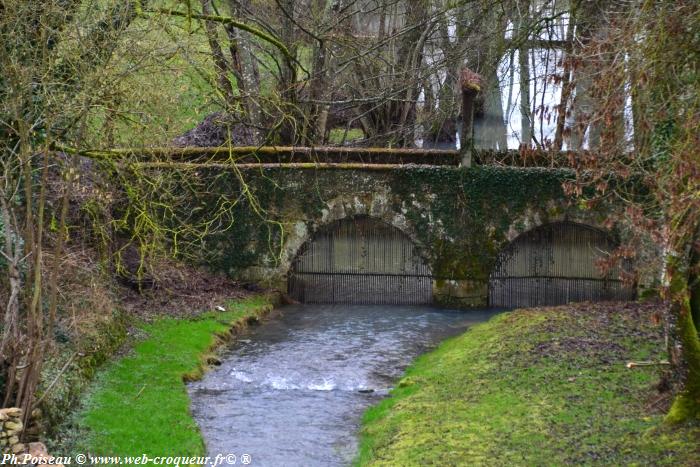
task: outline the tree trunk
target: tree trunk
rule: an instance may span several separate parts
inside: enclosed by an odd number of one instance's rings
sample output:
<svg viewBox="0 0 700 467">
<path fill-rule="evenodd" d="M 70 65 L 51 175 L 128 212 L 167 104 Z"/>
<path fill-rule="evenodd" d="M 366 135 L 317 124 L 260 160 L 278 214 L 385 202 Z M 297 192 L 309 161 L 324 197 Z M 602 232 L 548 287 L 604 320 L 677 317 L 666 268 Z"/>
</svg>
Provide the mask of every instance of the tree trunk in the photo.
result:
<svg viewBox="0 0 700 467">
<path fill-rule="evenodd" d="M 521 46 L 518 50 L 519 84 L 520 92 L 521 139 L 521 146 L 530 148 L 532 140 L 532 122 L 530 106 L 530 76 L 529 49 L 525 46 Z M 520 1 L 520 8 L 517 28 L 520 41 L 526 44 L 529 33 L 529 18 L 530 0 Z"/>
<path fill-rule="evenodd" d="M 315 46 L 313 53 L 312 66 L 309 87 L 309 94 L 311 102 L 307 107 L 308 108 L 306 119 L 308 123 L 305 133 L 305 137 L 308 145 L 312 145 L 323 144 L 325 139 L 327 118 L 329 109 L 328 104 L 320 104 L 317 102 L 325 99 L 329 95 L 327 77 L 328 58 L 327 42 L 322 38 L 314 38 Z M 321 26 L 328 21 L 328 13 L 327 2 L 320 0 L 316 0 L 312 2 L 313 16 L 318 22 L 316 29 L 321 29 Z"/>
<path fill-rule="evenodd" d="M 216 69 L 218 86 L 224 97 L 227 109 L 230 113 L 235 107 L 236 103 L 236 98 L 232 84 L 228 76 L 230 67 L 223 53 L 223 51 L 217 37 L 217 25 L 213 22 L 207 21 L 203 21 L 204 27 L 212 56 L 212 60 Z M 211 0 L 201 0 L 202 12 L 206 15 L 211 15 Z"/>
<path fill-rule="evenodd" d="M 2 339 L 0 343 L 0 361 L 2 373 L 5 378 L 4 397 L 2 403 L 3 407 L 9 404 L 13 393 L 16 380 L 16 374 L 15 370 L 19 364 L 20 316 L 20 300 L 22 293 L 22 284 L 20 268 L 20 260 L 23 255 L 18 242 L 19 235 L 15 234 L 19 232 L 14 211 L 8 203 L 15 196 L 6 196 L 7 191 L 0 198 L 0 208 L 3 220 L 4 242 L 4 251 L 7 262 L 7 271 L 9 282 L 9 295 L 6 305 L 3 322 Z M 11 185 L 3 188 L 12 193 L 14 191 Z M 10 178 L 6 176 L 4 183 L 10 182 Z"/>
<path fill-rule="evenodd" d="M 438 25 L 438 29 L 440 40 L 440 48 L 445 58 L 444 74 L 445 73 L 444 81 L 440 83 L 440 69 L 436 70 L 433 75 L 438 86 L 437 96 L 437 109 L 430 108 L 429 117 L 434 111 L 434 116 L 428 124 L 424 138 L 434 143 L 456 143 L 456 125 L 459 112 L 460 113 L 458 101 L 457 77 L 462 66 L 463 58 L 460 50 L 461 40 L 465 39 L 457 34 L 457 40 L 455 44 L 451 43 L 448 23 L 449 19 L 447 11 L 441 19 Z"/>
<path fill-rule="evenodd" d="M 261 132 L 265 126 L 259 101 L 260 91 L 260 80 L 258 64 L 252 49 L 253 45 L 250 37 L 228 23 L 226 30 L 229 42 L 229 50 L 234 68 L 234 72 L 237 80 L 243 108 L 245 112 L 245 122 L 252 126 L 256 141 L 262 142 Z M 241 19 L 250 7 L 249 0 L 235 1 L 237 0 L 229 0 L 229 9 L 232 16 Z"/>
<path fill-rule="evenodd" d="M 471 167 L 472 163 L 472 158 L 474 146 L 473 125 L 474 102 L 477 93 L 476 90 L 469 88 L 462 88 L 462 130 L 460 133 L 460 145 L 461 165 L 465 167 Z"/>
<path fill-rule="evenodd" d="M 483 114 L 480 119 L 475 119 L 474 125 L 475 137 L 475 147 L 481 149 L 498 149 L 502 150 L 507 149 L 507 132 L 502 104 L 501 90 L 496 72 L 496 68 L 489 65 L 488 73 L 485 74 L 485 80 Z"/>
<path fill-rule="evenodd" d="M 562 60 L 563 64 L 560 101 L 557 107 L 557 116 L 555 134 L 553 145 L 554 151 L 561 151 L 563 146 L 564 136 L 564 132 L 566 124 L 567 114 L 572 93 L 571 76 L 571 68 L 572 64 L 571 60 L 570 53 L 573 48 L 573 42 L 574 26 L 571 21 L 567 28 L 565 41 L 569 48 L 566 50 L 562 51 L 563 56 Z"/>
<path fill-rule="evenodd" d="M 599 57 L 597 52 L 594 56 L 582 57 L 581 64 L 572 70 L 571 78 L 575 91 L 573 102 L 573 123 L 570 142 L 570 150 L 577 151 L 582 149 L 586 140 L 586 133 L 588 133 L 588 149 L 595 149 L 600 146 L 601 136 L 601 122 L 596 116 L 596 104 L 593 94 L 595 84 L 594 77 L 599 68 L 606 65 L 597 62 Z M 573 14 L 576 27 L 576 41 L 585 50 L 603 20 L 601 16 L 603 12 L 597 2 L 590 2 L 576 1 Z"/>
<path fill-rule="evenodd" d="M 678 369 L 680 389 L 666 418 L 667 423 L 675 423 L 700 419 L 700 340 L 698 336 L 698 323 L 695 319 L 698 315 L 698 281 L 697 267 L 698 254 L 695 246 L 690 255 L 690 261 L 683 258 L 674 257 L 670 259 L 667 271 L 670 282 L 671 304 L 671 315 L 675 318 L 674 329 L 674 339 L 677 343 L 674 350 L 676 354 L 674 359 Z"/>
<path fill-rule="evenodd" d="M 281 57 L 282 63 L 279 84 L 279 91 L 281 98 L 280 106 L 283 112 L 281 116 L 280 139 L 282 144 L 295 144 L 297 141 L 297 124 L 301 122 L 298 105 L 297 78 L 297 72 L 296 63 L 288 57 Z M 292 57 L 297 58 L 297 51 L 294 20 L 295 12 L 296 0 L 281 0 L 279 4 L 283 7 L 286 13 L 282 14 L 281 22 L 282 24 L 280 38 L 287 47 Z"/>
<path fill-rule="evenodd" d="M 691 316 L 697 332 L 698 330 L 700 333 L 700 227 L 696 232 L 691 247 L 690 262 L 688 288 L 690 294 L 690 298 L 689 302 L 691 311 Z"/>
</svg>

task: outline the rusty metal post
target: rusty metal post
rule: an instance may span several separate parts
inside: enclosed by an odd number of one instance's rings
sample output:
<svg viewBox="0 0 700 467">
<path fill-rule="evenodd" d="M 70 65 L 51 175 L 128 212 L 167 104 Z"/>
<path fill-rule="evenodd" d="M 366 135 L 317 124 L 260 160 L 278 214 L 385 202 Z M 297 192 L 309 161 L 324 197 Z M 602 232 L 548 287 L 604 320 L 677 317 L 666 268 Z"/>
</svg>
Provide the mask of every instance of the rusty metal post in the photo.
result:
<svg viewBox="0 0 700 467">
<path fill-rule="evenodd" d="M 462 130 L 460 133 L 460 147 L 461 165 L 464 167 L 471 167 L 472 163 L 472 155 L 474 147 L 473 124 L 475 100 L 477 95 L 480 90 L 482 79 L 480 75 L 465 67 L 461 71 L 460 81 L 462 96 Z"/>
<path fill-rule="evenodd" d="M 467 89 L 462 89 L 462 130 L 460 133 L 460 147 L 461 165 L 465 167 L 470 167 L 472 164 L 472 154 L 474 142 L 473 135 L 473 125 L 474 103 L 477 91 L 468 87 Z"/>
</svg>

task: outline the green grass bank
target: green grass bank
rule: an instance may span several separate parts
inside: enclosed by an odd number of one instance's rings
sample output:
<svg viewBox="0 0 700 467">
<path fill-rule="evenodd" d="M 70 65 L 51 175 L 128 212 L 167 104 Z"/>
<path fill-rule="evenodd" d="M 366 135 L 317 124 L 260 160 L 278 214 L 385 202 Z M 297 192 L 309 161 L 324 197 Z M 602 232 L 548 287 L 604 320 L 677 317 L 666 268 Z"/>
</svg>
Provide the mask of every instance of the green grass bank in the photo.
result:
<svg viewBox="0 0 700 467">
<path fill-rule="evenodd" d="M 664 366 L 654 365 L 626 368 L 627 362 L 658 362 L 666 357 L 661 325 L 653 325 L 657 304 L 584 304 L 561 307 L 520 310 L 503 314 L 444 343 L 432 352 L 417 359 L 388 398 L 365 413 L 357 465 L 365 466 L 462 465 L 700 465 L 700 425 L 666 426 L 663 421 L 671 396 L 657 388 Z"/>
<path fill-rule="evenodd" d="M 79 436 L 74 448 L 75 452 L 88 452 L 99 455 L 138 456 L 195 456 L 204 454 L 204 444 L 198 428 L 190 413 L 190 402 L 184 382 L 201 376 L 215 348 L 227 340 L 236 331 L 257 320 L 273 308 L 273 297 L 260 295 L 226 303 L 225 312 L 208 312 L 189 319 L 162 318 L 136 326 L 144 337 L 138 340 L 127 355 L 109 364 L 96 376 L 94 385 L 76 419 Z"/>
</svg>

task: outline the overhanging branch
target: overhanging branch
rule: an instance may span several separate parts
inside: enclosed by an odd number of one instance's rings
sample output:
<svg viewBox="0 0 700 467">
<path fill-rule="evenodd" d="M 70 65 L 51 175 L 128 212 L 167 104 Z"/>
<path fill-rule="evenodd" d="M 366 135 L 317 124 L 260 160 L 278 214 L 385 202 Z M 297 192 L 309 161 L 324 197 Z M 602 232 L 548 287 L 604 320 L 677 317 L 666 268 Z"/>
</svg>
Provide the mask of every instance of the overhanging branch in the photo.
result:
<svg viewBox="0 0 700 467">
<path fill-rule="evenodd" d="M 214 15 L 208 15 L 191 12 L 185 12 L 164 8 L 139 8 L 139 14 L 144 14 L 148 13 L 155 14 L 164 14 L 172 16 L 216 22 L 227 24 L 236 28 L 247 32 L 274 46 L 286 57 L 295 62 L 295 58 L 291 54 L 286 46 L 278 39 L 272 35 L 261 30 L 253 26 L 228 16 Z"/>
</svg>

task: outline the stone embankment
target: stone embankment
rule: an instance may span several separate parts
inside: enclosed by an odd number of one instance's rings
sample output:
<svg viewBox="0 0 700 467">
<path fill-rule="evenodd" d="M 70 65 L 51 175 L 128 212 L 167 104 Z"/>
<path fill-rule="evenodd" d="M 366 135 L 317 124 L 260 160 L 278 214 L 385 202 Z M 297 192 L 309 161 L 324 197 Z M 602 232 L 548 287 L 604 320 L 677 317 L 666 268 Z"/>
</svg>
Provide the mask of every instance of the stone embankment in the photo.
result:
<svg viewBox="0 0 700 467">
<path fill-rule="evenodd" d="M 6 408 L 0 410 L 0 422 L 2 425 L 0 432 L 0 444 L 3 454 L 18 454 L 22 453 L 26 450 L 26 446 L 20 442 L 20 436 L 24 427 L 22 421 L 22 410 L 18 408 Z"/>
<path fill-rule="evenodd" d="M 18 464 L 35 465 L 38 467 L 46 467 L 50 465 L 54 467 L 63 467 L 63 465 L 55 462 L 56 458 L 49 455 L 45 446 L 43 443 L 35 442 L 25 444 L 21 442 L 21 436 L 24 426 L 22 421 L 23 415 L 23 411 L 19 408 L 6 408 L 0 410 L 0 445 L 3 463 L 12 464 Z"/>
</svg>

